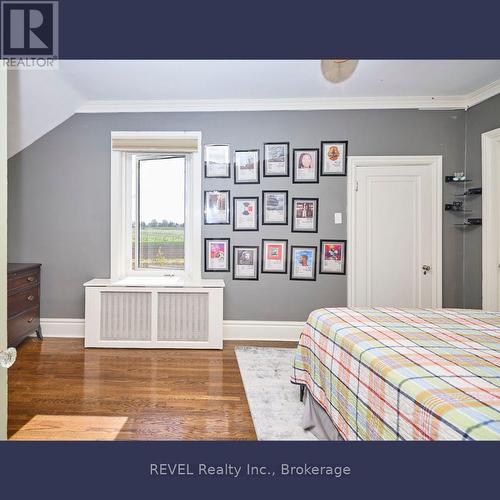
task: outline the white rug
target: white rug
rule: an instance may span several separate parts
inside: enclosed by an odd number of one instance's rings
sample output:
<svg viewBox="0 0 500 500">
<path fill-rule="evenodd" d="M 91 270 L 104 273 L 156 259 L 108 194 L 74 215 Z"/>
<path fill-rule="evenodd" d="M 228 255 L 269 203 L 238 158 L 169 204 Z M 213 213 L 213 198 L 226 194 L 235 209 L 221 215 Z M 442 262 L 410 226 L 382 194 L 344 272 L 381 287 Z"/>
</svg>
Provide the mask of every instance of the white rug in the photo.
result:
<svg viewBox="0 0 500 500">
<path fill-rule="evenodd" d="M 247 398 L 258 440 L 318 440 L 311 432 L 303 430 L 301 425 L 304 406 L 299 400 L 299 387 L 290 383 L 295 349 L 281 348 L 236 347 L 235 350 Z"/>
</svg>

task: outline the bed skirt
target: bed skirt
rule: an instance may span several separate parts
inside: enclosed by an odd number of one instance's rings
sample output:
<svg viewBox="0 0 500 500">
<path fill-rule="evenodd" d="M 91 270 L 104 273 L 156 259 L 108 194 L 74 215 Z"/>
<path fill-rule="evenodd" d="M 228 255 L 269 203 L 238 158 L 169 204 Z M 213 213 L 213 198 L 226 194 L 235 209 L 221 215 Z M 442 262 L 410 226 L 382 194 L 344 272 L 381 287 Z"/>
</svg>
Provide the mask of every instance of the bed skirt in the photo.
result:
<svg viewBox="0 0 500 500">
<path fill-rule="evenodd" d="M 303 428 L 311 432 L 320 440 L 325 440 L 342 441 L 342 438 L 326 412 L 314 399 L 309 393 L 309 391 L 306 386 L 304 397 L 304 405 L 305 405 L 303 417 Z"/>
</svg>

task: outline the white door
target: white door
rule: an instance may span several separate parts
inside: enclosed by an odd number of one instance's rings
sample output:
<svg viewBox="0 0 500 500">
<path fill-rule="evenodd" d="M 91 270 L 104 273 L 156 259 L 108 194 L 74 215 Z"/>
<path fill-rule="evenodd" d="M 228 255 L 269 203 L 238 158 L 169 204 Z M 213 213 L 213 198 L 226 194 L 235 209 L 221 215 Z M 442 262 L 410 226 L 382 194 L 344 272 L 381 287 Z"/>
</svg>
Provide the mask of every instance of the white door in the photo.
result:
<svg viewBox="0 0 500 500">
<path fill-rule="evenodd" d="M 482 184 L 483 188 L 482 205 L 483 226 L 482 231 L 482 264 L 483 268 L 482 279 L 482 301 L 483 309 L 494 311 L 500 311 L 500 128 L 482 134 Z"/>
<path fill-rule="evenodd" d="M 5 350 L 7 346 L 7 289 L 6 274 L 7 252 L 7 139 L 7 70 L 0 66 L 0 440 L 6 439 L 7 431 L 7 377 L 6 368 L 2 367 L 2 354 Z"/>
<path fill-rule="evenodd" d="M 350 305 L 361 307 L 390 306 L 399 307 L 441 307 L 441 157 L 353 157 L 350 162 L 351 170 L 350 214 L 351 264 L 349 268 L 351 289 L 350 294 Z"/>
</svg>

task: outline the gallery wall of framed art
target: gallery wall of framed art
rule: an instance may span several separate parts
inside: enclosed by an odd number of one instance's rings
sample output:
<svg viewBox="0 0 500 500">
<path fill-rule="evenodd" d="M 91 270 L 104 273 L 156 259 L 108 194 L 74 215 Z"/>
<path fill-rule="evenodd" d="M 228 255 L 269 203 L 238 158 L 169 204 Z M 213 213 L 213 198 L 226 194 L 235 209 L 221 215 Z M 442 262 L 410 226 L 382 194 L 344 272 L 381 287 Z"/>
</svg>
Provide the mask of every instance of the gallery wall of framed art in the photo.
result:
<svg viewBox="0 0 500 500">
<path fill-rule="evenodd" d="M 346 174 L 348 141 L 319 141 L 319 147 L 296 148 L 290 141 L 266 141 L 259 146 L 249 143 L 247 148 L 225 142 L 204 145 L 204 187 L 209 188 L 204 191 L 204 217 L 205 237 L 204 268 L 206 273 L 219 272 L 228 281 L 254 281 L 280 279 L 279 275 L 287 276 L 290 281 L 308 282 L 346 274 L 346 240 L 343 233 L 345 226 L 333 223 L 336 213 L 345 211 L 345 205 L 338 209 L 339 204 L 328 196 L 319 196 L 322 190 L 328 192 L 328 186 L 342 181 Z M 342 233 L 334 231 L 340 226 Z"/>
<path fill-rule="evenodd" d="M 217 146 L 209 152 L 209 176 L 201 175 L 202 188 L 201 199 L 203 204 L 205 191 L 227 191 L 229 215 L 218 209 L 213 214 L 230 223 L 218 224 L 202 224 L 202 238 L 230 239 L 230 266 L 228 271 L 203 271 L 201 276 L 207 279 L 224 279 L 225 320 L 306 320 L 310 311 L 320 307 L 347 306 L 347 287 L 348 263 L 345 258 L 349 243 L 347 235 L 347 189 L 348 155 L 362 155 L 368 150 L 383 153 L 391 142 L 383 139 L 377 129 L 369 128 L 382 142 L 378 147 L 372 137 L 359 134 L 356 129 L 376 118 L 352 112 L 298 111 L 276 112 L 244 112 L 196 113 L 197 120 L 187 117 L 182 126 L 202 131 L 202 166 L 205 166 L 205 146 Z M 296 272 L 301 279 L 291 279 L 291 246 L 316 247 L 315 280 Z M 239 272 L 234 279 L 234 247 L 258 247 L 258 279 L 238 279 Z M 328 247 L 329 254 L 321 251 L 321 240 L 335 243 L 346 239 L 343 256 L 338 253 L 339 247 Z M 289 306 L 298 292 L 303 298 L 291 312 Z M 293 199 L 305 201 L 306 205 L 298 205 L 293 209 Z M 389 153 L 397 154 L 399 145 L 395 143 Z M 205 268 L 205 254 L 201 252 L 201 267 Z M 239 220 L 234 217 L 241 210 Z M 270 246 L 267 241 L 278 242 Z"/>
</svg>

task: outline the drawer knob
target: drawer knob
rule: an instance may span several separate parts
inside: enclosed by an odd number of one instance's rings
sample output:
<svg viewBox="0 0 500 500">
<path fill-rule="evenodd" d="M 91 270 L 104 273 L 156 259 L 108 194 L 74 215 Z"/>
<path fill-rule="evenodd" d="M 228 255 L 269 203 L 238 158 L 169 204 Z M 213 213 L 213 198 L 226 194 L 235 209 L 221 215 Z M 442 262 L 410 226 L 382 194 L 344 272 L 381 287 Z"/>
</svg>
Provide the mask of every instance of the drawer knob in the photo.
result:
<svg viewBox="0 0 500 500">
<path fill-rule="evenodd" d="M 29 295 L 27 298 L 28 301 L 33 301 L 35 299 L 34 295 Z"/>
<path fill-rule="evenodd" d="M 31 276 L 30 275 L 27 279 L 28 282 L 32 282 L 35 281 L 35 277 Z"/>
<path fill-rule="evenodd" d="M 30 318 L 29 320 L 28 318 L 28 323 L 32 323 L 34 318 Z"/>
</svg>

